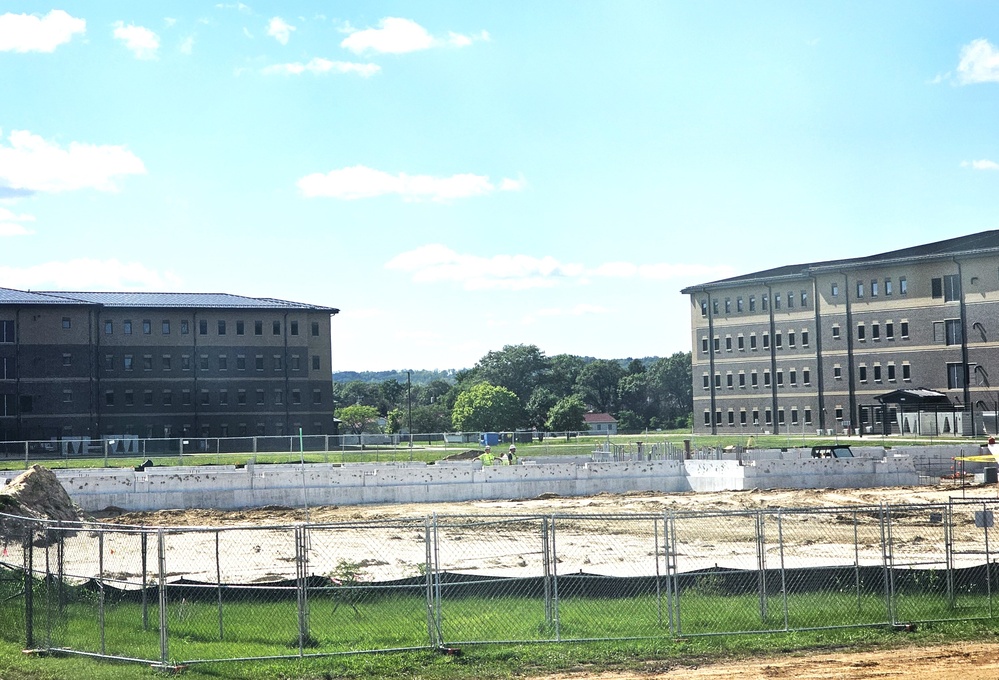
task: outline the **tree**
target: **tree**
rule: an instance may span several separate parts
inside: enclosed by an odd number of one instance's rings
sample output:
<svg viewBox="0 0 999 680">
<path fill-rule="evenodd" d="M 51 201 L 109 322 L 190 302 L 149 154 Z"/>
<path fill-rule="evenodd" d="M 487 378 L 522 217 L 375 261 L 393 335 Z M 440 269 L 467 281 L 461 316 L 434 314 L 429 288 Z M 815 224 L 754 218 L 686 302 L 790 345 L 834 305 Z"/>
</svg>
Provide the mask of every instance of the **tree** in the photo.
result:
<svg viewBox="0 0 999 680">
<path fill-rule="evenodd" d="M 528 425 L 540 430 L 544 429 L 551 408 L 559 401 L 559 397 L 550 390 L 542 386 L 540 386 L 535 389 L 527 403 L 526 411 Z"/>
<path fill-rule="evenodd" d="M 578 356 L 566 354 L 553 355 L 549 360 L 550 369 L 543 384 L 558 398 L 570 396 L 573 392 L 577 379 L 585 364 L 584 360 Z"/>
<path fill-rule="evenodd" d="M 475 385 L 458 395 L 452 413 L 452 421 L 455 431 L 492 431 L 515 430 L 522 422 L 522 408 L 519 398 L 509 389 L 484 382 Z"/>
<path fill-rule="evenodd" d="M 395 434 L 401 432 L 404 427 L 405 414 L 400 408 L 394 408 L 387 413 L 386 420 L 385 431 L 390 434 Z"/>
<path fill-rule="evenodd" d="M 541 350 L 536 345 L 507 345 L 500 351 L 489 351 L 471 370 L 476 382 L 484 381 L 493 385 L 505 387 L 517 395 L 522 404 L 526 403 L 536 387 L 540 384 L 547 373 L 550 365 Z"/>
<path fill-rule="evenodd" d="M 660 359 L 653 363 L 647 372 L 651 393 L 656 396 L 658 402 L 654 418 L 665 428 L 685 428 L 691 415 L 693 406 L 691 375 L 691 354 L 687 352 L 677 352 L 669 357 Z"/>
<path fill-rule="evenodd" d="M 611 413 L 616 410 L 618 399 L 618 384 L 625 371 L 618 362 L 607 360 L 596 360 L 583 367 L 576 381 L 576 392 L 586 404 L 590 405 L 595 411 Z"/>
<path fill-rule="evenodd" d="M 452 427 L 451 415 L 441 402 L 428 405 L 420 405 L 412 407 L 412 425 L 414 433 L 437 433 L 450 431 Z"/>
<path fill-rule="evenodd" d="M 578 431 L 585 429 L 584 415 L 587 409 L 579 396 L 573 395 L 562 399 L 550 410 L 546 424 L 547 430 L 556 432 L 563 431 L 567 432 Z"/>
<path fill-rule="evenodd" d="M 379 414 L 377 409 L 372 406 L 354 404 L 340 409 L 336 413 L 337 417 L 346 425 L 353 434 L 362 434 L 370 423 L 377 421 Z"/>
<path fill-rule="evenodd" d="M 619 430 L 637 431 L 648 427 L 652 417 L 659 414 L 661 401 L 661 395 L 653 393 L 647 373 L 643 372 L 624 375 L 619 382 L 619 403 L 621 411 L 617 415 Z M 632 415 L 625 424 L 621 414 L 626 412 Z"/>
</svg>

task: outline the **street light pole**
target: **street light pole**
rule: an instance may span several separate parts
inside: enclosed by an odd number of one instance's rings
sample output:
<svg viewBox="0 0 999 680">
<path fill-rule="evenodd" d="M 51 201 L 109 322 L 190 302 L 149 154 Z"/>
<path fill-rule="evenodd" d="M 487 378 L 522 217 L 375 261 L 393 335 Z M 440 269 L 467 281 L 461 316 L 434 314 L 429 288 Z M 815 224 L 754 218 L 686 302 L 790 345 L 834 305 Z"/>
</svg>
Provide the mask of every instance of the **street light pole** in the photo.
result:
<svg viewBox="0 0 999 680">
<path fill-rule="evenodd" d="M 411 391 L 411 371 L 407 369 L 407 396 L 408 418 L 408 430 L 410 454 L 410 459 L 412 460 L 413 437 L 412 426 L 412 414 Z"/>
</svg>

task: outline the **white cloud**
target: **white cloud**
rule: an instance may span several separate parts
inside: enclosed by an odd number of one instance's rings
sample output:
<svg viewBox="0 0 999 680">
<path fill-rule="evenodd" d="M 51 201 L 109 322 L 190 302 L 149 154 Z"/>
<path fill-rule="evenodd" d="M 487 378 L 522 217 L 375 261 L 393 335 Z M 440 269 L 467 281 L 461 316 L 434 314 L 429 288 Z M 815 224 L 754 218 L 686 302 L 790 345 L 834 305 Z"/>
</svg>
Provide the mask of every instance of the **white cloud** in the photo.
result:
<svg viewBox="0 0 999 680">
<path fill-rule="evenodd" d="M 126 26 L 121 20 L 114 24 L 113 36 L 123 42 L 127 48 L 139 59 L 147 60 L 156 58 L 156 53 L 160 46 L 160 41 L 158 35 L 150 29 L 132 24 Z"/>
<path fill-rule="evenodd" d="M 179 279 L 170 272 L 160 273 L 138 263 L 123 263 L 115 259 L 100 260 L 82 258 L 60 262 L 50 262 L 23 268 L 0 266 L 0 286 L 25 290 L 30 289 L 112 291 L 167 290 L 179 287 Z"/>
<path fill-rule="evenodd" d="M 295 30 L 295 27 L 287 23 L 280 17 L 274 17 L 269 20 L 267 30 L 267 34 L 275 38 L 281 45 L 287 45 L 289 41 L 291 32 Z"/>
<path fill-rule="evenodd" d="M 21 223 L 27 222 L 31 222 L 35 220 L 34 216 L 23 214 L 19 215 L 0 206 L 0 237 L 27 235 L 33 233 Z"/>
<path fill-rule="evenodd" d="M 167 28 L 171 28 L 176 25 L 178 19 L 171 17 L 164 17 L 164 24 Z"/>
<path fill-rule="evenodd" d="M 631 278 L 648 281 L 697 277 L 717 279 L 734 275 L 732 268 L 725 265 L 675 264 L 637 264 L 625 262 L 602 263 L 592 268 L 576 263 L 564 263 L 551 256 L 538 257 L 526 255 L 499 254 L 488 257 L 458 253 L 441 244 L 429 244 L 398 255 L 385 264 L 384 268 L 409 273 L 414 283 L 455 282 L 467 290 L 520 290 L 555 287 L 564 283 L 588 283 L 591 277 L 608 278 Z M 601 309 L 578 306 L 577 313 L 597 313 Z"/>
<path fill-rule="evenodd" d="M 969 167 L 975 170 L 999 170 L 999 163 L 991 160 L 981 159 L 982 160 L 962 161 L 961 163 L 961 167 Z"/>
<path fill-rule="evenodd" d="M 85 33 L 86 20 L 73 17 L 63 10 L 52 10 L 43 17 L 32 15 L 7 13 L 0 16 L 0 51 L 27 52 L 53 52 L 59 45 L 69 42 L 76 33 Z"/>
<path fill-rule="evenodd" d="M 986 39 L 977 39 L 962 48 L 960 62 L 957 68 L 958 79 L 961 84 L 970 84 L 990 82 L 999 82 L 999 48 L 993 45 Z"/>
<path fill-rule="evenodd" d="M 363 77 L 369 77 L 377 73 L 382 69 L 379 65 L 371 63 L 365 63 L 334 61 L 316 57 L 306 63 L 296 62 L 272 65 L 265 68 L 261 71 L 267 75 L 275 74 L 292 75 L 297 75 L 307 71 L 317 75 L 329 73 L 342 74 L 355 73 Z"/>
<path fill-rule="evenodd" d="M 470 45 L 476 40 L 489 41 L 489 35 L 485 30 L 471 36 L 450 32 L 447 38 L 439 39 L 434 37 L 424 28 L 412 20 L 395 17 L 387 17 L 379 21 L 379 28 L 372 28 L 357 30 L 347 24 L 340 30 L 350 34 L 341 43 L 341 47 L 357 53 L 368 51 L 397 54 L 412 52 L 447 45 L 455 47 L 462 47 Z"/>
<path fill-rule="evenodd" d="M 182 54 L 189 55 L 193 53 L 193 47 L 195 39 L 193 35 L 185 38 L 181 41 L 179 46 L 179 50 Z"/>
<path fill-rule="evenodd" d="M 395 194 L 412 201 L 430 200 L 444 202 L 454 199 L 493 193 L 497 188 L 486 176 L 467 173 L 444 177 L 436 177 L 425 175 L 410 175 L 403 173 L 395 175 L 358 165 L 325 173 L 314 173 L 299 179 L 298 186 L 306 197 L 329 197 L 344 200 L 350 200 Z M 522 187 L 522 181 L 501 180 L 499 190 L 513 190 Z"/>
<path fill-rule="evenodd" d="M 145 174 L 146 170 L 141 160 L 122 146 L 98 145 L 72 142 L 65 149 L 27 131 L 15 130 L 9 134 L 9 145 L 4 145 L 0 138 L 0 187 L 29 192 L 57 192 L 89 188 L 104 191 L 113 191 L 117 189 L 115 179 L 120 176 L 134 174 Z"/>
</svg>

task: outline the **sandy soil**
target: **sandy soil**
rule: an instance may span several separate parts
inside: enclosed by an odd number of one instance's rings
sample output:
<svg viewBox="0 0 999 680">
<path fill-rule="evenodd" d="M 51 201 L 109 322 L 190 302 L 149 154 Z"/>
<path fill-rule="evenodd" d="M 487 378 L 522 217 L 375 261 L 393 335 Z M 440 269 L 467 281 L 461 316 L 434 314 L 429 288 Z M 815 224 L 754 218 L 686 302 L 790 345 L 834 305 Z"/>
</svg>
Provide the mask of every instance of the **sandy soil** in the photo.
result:
<svg viewBox="0 0 999 680">
<path fill-rule="evenodd" d="M 639 676 L 644 680 L 671 680 L 677 678 L 700 680 L 717 680 L 738 678 L 742 680 L 771 680 L 784 678 L 799 680 L 888 680 L 896 678 L 927 680 L 993 680 L 999 676 L 999 643 L 956 643 L 945 646 L 920 647 L 856 653 L 846 650 L 830 653 L 792 655 L 745 660 L 697 667 L 681 664 L 662 670 L 663 662 L 650 662 L 648 670 Z M 602 674 L 569 673 L 550 676 L 539 680 L 622 680 L 636 678 L 636 674 Z"/>
</svg>

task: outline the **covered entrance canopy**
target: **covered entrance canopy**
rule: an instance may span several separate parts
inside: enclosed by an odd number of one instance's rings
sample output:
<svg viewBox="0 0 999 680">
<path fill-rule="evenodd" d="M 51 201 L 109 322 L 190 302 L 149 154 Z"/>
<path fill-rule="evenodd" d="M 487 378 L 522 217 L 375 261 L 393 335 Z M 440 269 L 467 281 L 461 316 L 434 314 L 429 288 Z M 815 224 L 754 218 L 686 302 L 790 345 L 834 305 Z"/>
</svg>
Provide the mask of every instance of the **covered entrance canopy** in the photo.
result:
<svg viewBox="0 0 999 680">
<path fill-rule="evenodd" d="M 896 424 L 901 434 L 934 435 L 961 435 L 963 430 L 963 410 L 954 406 L 946 394 L 925 388 L 898 389 L 874 398 L 880 403 L 886 434 L 890 427 L 890 419 L 886 417 L 889 407 L 893 407 Z"/>
</svg>

